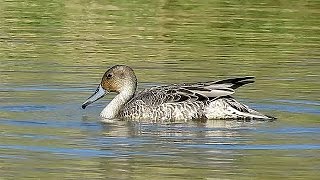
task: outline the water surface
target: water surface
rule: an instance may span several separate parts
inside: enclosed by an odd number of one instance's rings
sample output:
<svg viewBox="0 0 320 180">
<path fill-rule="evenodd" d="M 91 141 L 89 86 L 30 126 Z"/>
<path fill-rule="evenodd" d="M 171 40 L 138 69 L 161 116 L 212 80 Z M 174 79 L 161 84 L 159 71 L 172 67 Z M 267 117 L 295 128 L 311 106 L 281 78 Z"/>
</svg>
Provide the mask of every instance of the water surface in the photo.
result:
<svg viewBox="0 0 320 180">
<path fill-rule="evenodd" d="M 91 1 L 42 1 L 0 1 L 0 179 L 23 179 L 27 178 L 48 179 L 104 179 L 108 178 L 121 179 L 267 179 L 317 179 L 320 175 L 320 72 L 320 52 L 319 19 L 320 5 L 318 1 L 271 1 L 267 2 L 219 1 Z M 178 122 L 166 124 L 145 122 L 111 121 L 106 123 L 100 122 L 99 112 L 115 95 L 110 95 L 85 109 L 81 110 L 81 104 L 96 88 L 104 71 L 114 64 L 125 64 L 133 67 L 139 80 L 139 89 L 161 84 L 204 81 L 240 76 L 255 76 L 257 81 L 238 90 L 236 98 L 262 112 L 279 117 L 277 121 L 229 121 L 211 120 L 204 122 Z"/>
</svg>

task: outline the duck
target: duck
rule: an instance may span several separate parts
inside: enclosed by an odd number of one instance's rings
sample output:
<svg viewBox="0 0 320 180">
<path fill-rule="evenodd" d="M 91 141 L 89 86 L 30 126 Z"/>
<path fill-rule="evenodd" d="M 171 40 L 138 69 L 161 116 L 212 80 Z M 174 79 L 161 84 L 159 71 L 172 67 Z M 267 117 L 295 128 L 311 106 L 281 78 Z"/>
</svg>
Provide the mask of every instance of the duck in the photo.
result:
<svg viewBox="0 0 320 180">
<path fill-rule="evenodd" d="M 153 121 L 178 121 L 220 119 L 255 120 L 253 119 L 266 120 L 276 119 L 274 117 L 265 115 L 237 101 L 230 95 L 234 94 L 236 89 L 244 85 L 254 82 L 254 77 L 250 76 L 225 79 L 216 81 L 212 81 L 192 83 L 186 83 L 156 86 L 137 92 L 137 78 L 132 68 L 126 65 L 115 65 L 106 71 L 102 77 L 101 81 L 96 90 L 82 105 L 83 110 L 90 104 L 100 99 L 109 93 L 114 92 L 117 94 L 102 111 L 99 115 L 104 119 L 148 120 Z"/>
</svg>

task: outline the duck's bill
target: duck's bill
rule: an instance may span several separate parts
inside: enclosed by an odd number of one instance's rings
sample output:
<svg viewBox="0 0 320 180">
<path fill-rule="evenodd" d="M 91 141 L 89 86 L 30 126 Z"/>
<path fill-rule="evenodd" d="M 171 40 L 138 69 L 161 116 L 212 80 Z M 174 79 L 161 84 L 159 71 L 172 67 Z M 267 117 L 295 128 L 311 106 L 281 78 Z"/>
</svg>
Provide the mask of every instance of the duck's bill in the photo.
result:
<svg viewBox="0 0 320 180">
<path fill-rule="evenodd" d="M 94 94 L 89 97 L 82 105 L 83 110 L 84 109 L 90 104 L 96 101 L 105 96 L 106 93 L 107 95 L 108 91 L 104 90 L 101 85 L 99 85 Z"/>
</svg>

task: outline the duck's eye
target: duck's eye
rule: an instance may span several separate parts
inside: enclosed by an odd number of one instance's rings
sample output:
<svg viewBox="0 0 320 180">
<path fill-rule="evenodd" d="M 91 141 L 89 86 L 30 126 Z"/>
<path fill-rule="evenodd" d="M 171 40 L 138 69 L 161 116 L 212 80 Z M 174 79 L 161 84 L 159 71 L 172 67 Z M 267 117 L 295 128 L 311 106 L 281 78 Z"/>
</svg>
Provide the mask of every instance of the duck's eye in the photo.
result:
<svg viewBox="0 0 320 180">
<path fill-rule="evenodd" d="M 112 76 L 112 74 L 108 74 L 107 77 L 107 79 L 110 79 Z"/>
</svg>

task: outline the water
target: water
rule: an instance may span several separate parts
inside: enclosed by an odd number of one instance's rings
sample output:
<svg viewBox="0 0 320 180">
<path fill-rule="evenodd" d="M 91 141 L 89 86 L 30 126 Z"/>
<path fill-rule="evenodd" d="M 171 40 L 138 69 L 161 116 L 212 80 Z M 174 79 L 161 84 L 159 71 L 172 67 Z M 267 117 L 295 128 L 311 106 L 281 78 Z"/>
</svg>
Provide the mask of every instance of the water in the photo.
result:
<svg viewBox="0 0 320 180">
<path fill-rule="evenodd" d="M 23 179 L 27 178 L 48 179 L 164 179 L 168 178 L 179 179 L 316 179 L 320 176 L 320 109 L 319 84 L 320 52 L 319 19 L 320 5 L 318 1 L 271 1 L 267 2 L 219 1 L 75 1 L 0 1 L 0 179 Z M 110 95 L 84 110 L 79 106 L 96 88 L 104 71 L 113 64 L 126 64 L 133 67 L 139 80 L 139 89 L 161 84 L 202 81 L 248 75 L 255 76 L 257 81 L 238 90 L 234 97 L 262 112 L 279 117 L 277 121 L 226 121 L 212 120 L 204 122 L 179 122 L 168 124 L 143 122 L 112 121 L 105 123 L 100 122 L 99 113 L 114 95 Z"/>
</svg>

